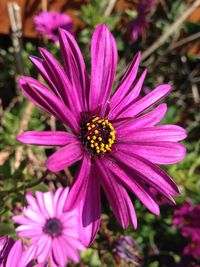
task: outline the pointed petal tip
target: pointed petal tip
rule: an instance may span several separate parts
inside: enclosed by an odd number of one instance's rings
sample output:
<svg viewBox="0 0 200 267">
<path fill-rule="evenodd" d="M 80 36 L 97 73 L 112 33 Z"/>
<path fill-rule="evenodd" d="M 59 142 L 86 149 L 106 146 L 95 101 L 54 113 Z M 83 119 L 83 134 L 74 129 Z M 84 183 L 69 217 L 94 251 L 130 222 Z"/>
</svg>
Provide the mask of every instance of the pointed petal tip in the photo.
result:
<svg viewBox="0 0 200 267">
<path fill-rule="evenodd" d="M 24 83 L 25 79 L 26 81 L 27 76 L 20 76 L 18 79 L 18 83 L 20 84 Z"/>
<path fill-rule="evenodd" d="M 182 131 L 182 139 L 180 140 L 185 140 L 183 139 L 187 138 L 187 131 L 183 128 L 179 126 L 177 127 L 181 130 L 179 131 Z M 186 147 L 185 150 L 186 152 Z"/>
<path fill-rule="evenodd" d="M 135 56 L 136 60 L 140 62 L 141 58 L 141 51 L 138 51 Z"/>
<path fill-rule="evenodd" d="M 63 39 L 63 37 L 65 34 L 68 35 L 68 31 L 67 31 L 64 29 L 59 27 L 58 30 L 59 38 L 62 39 Z"/>
<path fill-rule="evenodd" d="M 24 133 L 20 134 L 16 137 L 16 139 L 18 142 L 22 142 L 23 138 L 23 134 Z"/>
<path fill-rule="evenodd" d="M 47 49 L 46 49 L 42 47 L 38 47 L 38 49 L 41 55 L 44 56 L 50 53 L 49 52 Z"/>
<path fill-rule="evenodd" d="M 96 29 L 100 28 L 105 29 L 110 31 L 109 27 L 104 23 L 101 23 L 97 25 L 96 28 Z"/>
<path fill-rule="evenodd" d="M 144 68 L 142 75 L 142 76 L 146 76 L 148 70 L 146 69 L 148 68 Z"/>
<path fill-rule="evenodd" d="M 30 55 L 28 56 L 29 60 L 33 61 L 31 60 L 34 60 L 36 57 L 37 59 L 37 57 L 33 55 Z"/>
<path fill-rule="evenodd" d="M 41 55 L 44 56 L 42 55 L 46 52 L 43 50 L 46 50 L 42 47 L 38 47 L 38 49 Z"/>
<path fill-rule="evenodd" d="M 180 189 L 179 191 L 178 185 L 176 189 L 176 190 L 173 195 L 173 196 L 177 196 L 181 194 Z"/>
<path fill-rule="evenodd" d="M 102 32 L 105 34 L 106 34 L 106 32 L 112 35 L 110 30 L 108 26 L 106 24 L 102 23 L 102 24 L 97 25 L 93 33 L 94 36 L 94 33 L 99 32 L 97 33 Z"/>
<path fill-rule="evenodd" d="M 158 106 L 160 107 L 158 108 L 163 109 L 163 113 L 165 111 L 166 113 L 167 109 L 167 104 L 165 103 L 163 103 Z"/>
<path fill-rule="evenodd" d="M 90 229 L 89 231 L 85 230 L 87 231 L 87 235 L 83 234 L 83 236 L 81 232 L 80 233 L 80 239 L 82 244 L 86 247 L 87 247 L 91 246 L 94 241 L 100 226 L 100 219 L 98 219 L 98 221 L 97 219 L 95 223 L 92 224 L 96 225 L 92 230 Z M 87 228 L 86 226 L 85 228 Z"/>
<path fill-rule="evenodd" d="M 172 90 L 172 86 L 169 84 L 163 84 L 159 86 L 161 88 L 167 91 L 168 93 L 168 91 L 171 92 Z"/>
<path fill-rule="evenodd" d="M 37 82 L 34 78 L 27 76 L 20 76 L 18 80 L 19 87 L 20 86 L 22 86 L 32 82 L 32 84 L 35 80 Z"/>
<path fill-rule="evenodd" d="M 42 59 L 36 56 L 32 55 L 31 55 L 27 57 L 29 58 L 29 59 L 33 64 L 39 60 L 43 60 Z"/>
<path fill-rule="evenodd" d="M 158 205 L 156 208 L 155 206 L 155 210 L 154 208 L 151 212 L 157 216 L 160 216 L 160 209 Z"/>
<path fill-rule="evenodd" d="M 22 91 L 24 91 L 24 87 L 28 84 L 29 80 L 30 77 L 24 76 L 20 76 L 17 82 L 18 84 L 18 85 Z"/>
<path fill-rule="evenodd" d="M 138 226 L 137 220 L 133 223 L 134 222 L 131 223 L 134 230 L 136 230 Z"/>
<path fill-rule="evenodd" d="M 63 28 L 59 27 L 58 30 L 59 35 L 60 37 L 64 35 L 67 35 L 65 36 L 69 37 L 67 36 L 74 37 L 72 33 L 71 33 L 67 30 Z"/>
</svg>

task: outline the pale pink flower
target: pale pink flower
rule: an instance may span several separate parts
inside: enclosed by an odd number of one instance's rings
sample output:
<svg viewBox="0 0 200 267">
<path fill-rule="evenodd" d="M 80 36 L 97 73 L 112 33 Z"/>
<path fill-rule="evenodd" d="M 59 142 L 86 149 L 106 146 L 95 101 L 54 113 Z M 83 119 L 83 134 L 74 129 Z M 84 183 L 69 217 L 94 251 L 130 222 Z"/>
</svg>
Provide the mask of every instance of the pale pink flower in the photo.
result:
<svg viewBox="0 0 200 267">
<path fill-rule="evenodd" d="M 25 195 L 28 203 L 27 207 L 23 209 L 23 215 L 14 216 L 13 219 L 16 223 L 21 224 L 16 230 L 21 237 L 29 238 L 31 243 L 36 249 L 36 256 L 39 263 L 44 263 L 49 261 L 53 266 L 66 267 L 68 257 L 75 262 L 79 262 L 79 254 L 76 249 L 82 251 L 85 249 L 79 240 L 78 229 L 77 210 L 73 210 L 69 212 L 63 212 L 63 207 L 67 197 L 69 188 L 58 188 L 54 195 L 52 192 L 41 193 L 37 191 L 35 197 L 30 194 Z"/>
</svg>

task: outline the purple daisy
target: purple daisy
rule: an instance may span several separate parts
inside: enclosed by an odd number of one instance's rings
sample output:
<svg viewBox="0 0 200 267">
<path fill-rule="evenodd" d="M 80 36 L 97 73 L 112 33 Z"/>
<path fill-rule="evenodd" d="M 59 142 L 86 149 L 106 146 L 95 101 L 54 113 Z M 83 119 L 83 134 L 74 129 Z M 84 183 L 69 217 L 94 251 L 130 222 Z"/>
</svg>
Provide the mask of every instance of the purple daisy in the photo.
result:
<svg viewBox="0 0 200 267">
<path fill-rule="evenodd" d="M 54 57 L 46 49 L 39 49 L 43 58 L 31 57 L 31 60 L 51 89 L 51 90 L 31 77 L 21 77 L 19 85 L 26 96 L 39 107 L 61 121 L 71 131 L 29 131 L 18 136 L 17 140 L 23 143 L 37 145 L 58 146 L 62 147 L 47 159 L 45 167 L 54 172 L 58 172 L 70 166 L 76 162 L 80 163 L 64 209 L 68 210 L 74 207 L 79 203 L 80 207 L 81 238 L 85 245 L 91 244 L 99 228 L 101 203 L 100 194 L 100 186 L 104 190 L 114 213 L 123 228 L 127 227 L 130 222 L 134 228 L 138 227 L 135 211 L 126 189 L 130 191 L 154 214 L 159 215 L 159 206 L 149 189 L 150 186 L 154 188 L 169 201 L 173 202 L 172 196 L 179 194 L 177 186 L 168 175 L 156 165 L 177 163 L 185 157 L 185 148 L 176 142 L 185 138 L 186 134 L 183 128 L 173 125 L 155 125 L 161 121 L 167 110 L 166 104 L 161 104 L 149 112 L 151 107 L 164 98 L 171 90 L 170 85 L 166 84 L 159 86 L 143 98 L 138 97 L 146 74 L 146 69 L 136 81 L 140 58 L 140 53 L 138 53 L 128 67 L 112 97 L 111 93 L 117 64 L 117 49 L 115 41 L 109 29 L 104 25 L 99 25 L 93 33 L 91 45 L 91 76 L 89 80 L 82 55 L 74 38 L 70 33 L 64 30 L 60 30 L 60 43 L 64 68 L 64 71 Z"/>
<path fill-rule="evenodd" d="M 132 21 L 130 23 L 128 26 L 128 35 L 131 42 L 132 43 L 136 42 L 140 35 L 141 37 L 145 32 L 145 30 L 149 28 L 149 24 L 148 19 L 151 9 L 155 4 L 155 0 L 141 0 L 139 5 L 138 7 L 137 14 L 138 14 L 136 18 Z"/>
<path fill-rule="evenodd" d="M 71 18 L 67 15 L 63 13 L 52 11 L 44 11 L 35 16 L 34 17 L 34 21 L 35 27 L 37 31 L 41 36 L 45 36 L 49 39 L 55 42 L 58 42 L 58 31 L 59 27 L 62 28 L 63 28 L 71 32 L 72 30 L 72 22 Z"/>
<path fill-rule="evenodd" d="M 63 208 L 68 194 L 69 188 L 59 188 L 55 193 L 49 192 L 44 193 L 40 192 L 36 192 L 36 196 L 34 197 L 29 193 L 25 196 L 28 203 L 27 207 L 23 209 L 23 215 L 18 215 L 13 217 L 13 221 L 21 225 L 15 229 L 21 237 L 29 238 L 32 246 L 36 248 L 36 258 L 40 264 L 50 261 L 52 267 L 53 266 L 65 267 L 67 263 L 67 257 L 76 262 L 79 262 L 79 254 L 77 250 L 83 251 L 86 249 L 79 240 L 78 231 L 77 214 L 78 210 L 76 209 L 64 213 Z"/>
</svg>

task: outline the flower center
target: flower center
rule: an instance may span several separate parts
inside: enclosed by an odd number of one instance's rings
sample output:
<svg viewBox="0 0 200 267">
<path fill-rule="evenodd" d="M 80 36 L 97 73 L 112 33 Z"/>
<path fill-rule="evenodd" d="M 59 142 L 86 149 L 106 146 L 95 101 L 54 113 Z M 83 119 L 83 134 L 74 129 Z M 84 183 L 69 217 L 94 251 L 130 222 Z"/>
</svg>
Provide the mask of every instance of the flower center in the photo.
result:
<svg viewBox="0 0 200 267">
<path fill-rule="evenodd" d="M 106 119 L 101 119 L 98 117 L 92 117 L 92 119 L 86 120 L 82 123 L 81 128 L 81 132 L 80 139 L 82 142 L 86 150 L 89 151 L 92 156 L 104 156 L 104 154 L 110 152 L 111 148 L 114 143 L 116 138 L 115 134 L 115 130 L 111 123 Z"/>
<path fill-rule="evenodd" d="M 43 229 L 43 231 L 53 237 L 60 235 L 62 230 L 62 225 L 60 221 L 61 220 L 59 220 L 56 218 L 51 218 L 47 220 L 45 225 Z"/>
</svg>

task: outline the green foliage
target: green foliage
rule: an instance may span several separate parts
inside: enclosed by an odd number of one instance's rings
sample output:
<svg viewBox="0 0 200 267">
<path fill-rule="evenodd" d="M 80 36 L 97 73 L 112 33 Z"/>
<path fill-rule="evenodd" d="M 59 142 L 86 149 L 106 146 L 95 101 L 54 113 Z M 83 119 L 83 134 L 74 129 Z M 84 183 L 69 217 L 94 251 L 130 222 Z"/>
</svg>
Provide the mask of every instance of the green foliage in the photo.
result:
<svg viewBox="0 0 200 267">
<path fill-rule="evenodd" d="M 106 8 L 109 2 L 108 0 L 104 0 L 100 1 L 96 0 L 92 0 L 90 4 L 84 5 L 82 5 L 81 10 L 77 15 L 86 25 L 85 29 L 82 30 L 80 36 L 80 41 L 84 44 L 88 44 L 90 41 L 94 28 L 99 24 L 103 23 L 107 24 L 110 29 L 114 30 L 120 18 L 120 13 L 112 15 L 106 16 L 104 14 Z"/>
</svg>

